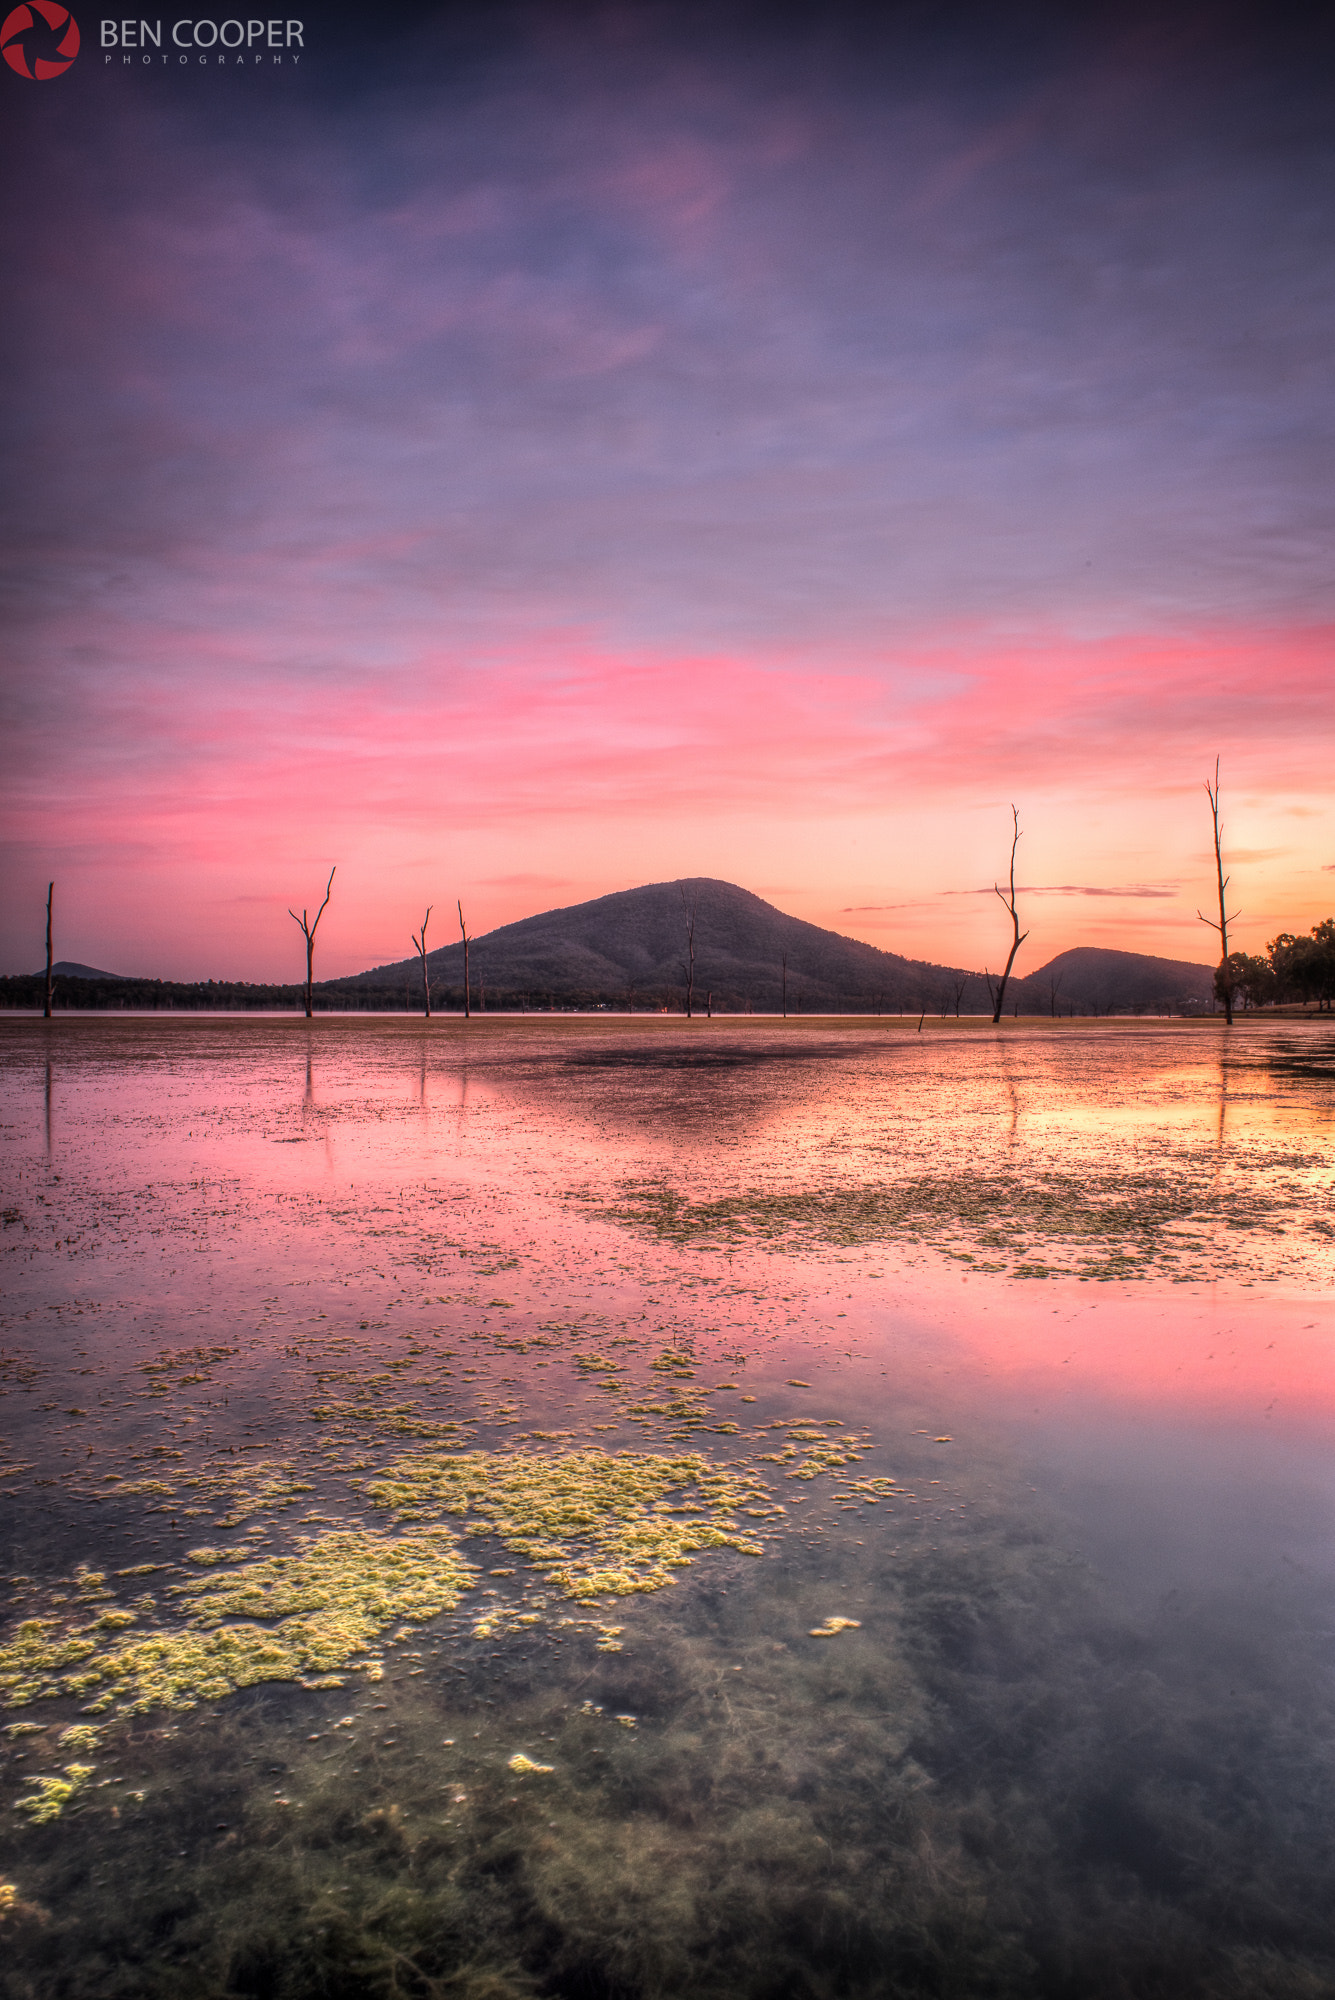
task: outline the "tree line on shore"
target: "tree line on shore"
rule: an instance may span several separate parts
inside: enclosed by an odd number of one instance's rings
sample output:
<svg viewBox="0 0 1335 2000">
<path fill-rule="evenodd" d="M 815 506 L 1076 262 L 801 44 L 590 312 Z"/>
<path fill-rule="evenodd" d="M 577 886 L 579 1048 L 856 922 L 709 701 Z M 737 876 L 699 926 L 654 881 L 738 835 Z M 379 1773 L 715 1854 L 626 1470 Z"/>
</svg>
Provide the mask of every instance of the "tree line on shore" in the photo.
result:
<svg viewBox="0 0 1335 2000">
<path fill-rule="evenodd" d="M 56 1011 L 303 1012 L 308 998 L 305 982 L 181 981 L 56 973 L 52 980 L 52 1006 Z M 939 974 L 935 996 L 913 999 L 891 991 L 812 996 L 790 971 L 767 1004 L 721 982 L 695 998 L 695 1011 L 714 1015 L 748 1013 L 917 1016 L 925 998 L 928 1017 L 968 1014 L 993 1015 L 996 982 L 974 974 L 961 992 L 961 979 Z M 1335 1012 L 1335 918 L 1328 918 L 1300 938 L 1286 932 L 1272 941 L 1265 956 L 1234 952 L 1228 961 L 1232 1002 L 1241 1012 L 1286 1005 Z M 524 986 L 495 976 L 480 946 L 475 949 L 467 1002 L 470 1013 L 585 1012 L 652 1013 L 685 1012 L 685 987 L 651 984 L 619 992 L 598 988 Z M 1057 977 L 1012 985 L 1006 1015 L 1100 1017 L 1112 1014 L 1208 1014 L 1209 999 L 1160 1001 L 1090 980 L 1082 993 L 1068 991 Z M 424 1013 L 425 991 L 420 963 L 415 979 L 405 974 L 397 983 L 334 979 L 313 984 L 308 997 L 313 1013 Z M 0 977 L 0 1010 L 42 1009 L 46 982 L 41 974 Z M 431 978 L 431 1011 L 463 1015 L 466 1002 L 460 978 Z M 1223 967 L 1214 974 L 1216 1003 L 1223 1008 Z"/>
<path fill-rule="evenodd" d="M 1270 941 L 1264 955 L 1233 951 L 1215 972 L 1215 987 L 1219 998 L 1248 1009 L 1287 1003 L 1308 1005 L 1314 1002 L 1318 1011 L 1335 1012 L 1335 917 L 1327 917 L 1303 936 L 1285 932 Z"/>
</svg>

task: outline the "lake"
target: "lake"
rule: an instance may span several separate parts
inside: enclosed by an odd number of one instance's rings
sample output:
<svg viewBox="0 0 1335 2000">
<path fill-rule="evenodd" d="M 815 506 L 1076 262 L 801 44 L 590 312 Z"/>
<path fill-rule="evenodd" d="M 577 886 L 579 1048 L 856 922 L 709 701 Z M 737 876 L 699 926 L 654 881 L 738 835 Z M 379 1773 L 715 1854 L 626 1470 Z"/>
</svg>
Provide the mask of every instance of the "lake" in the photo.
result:
<svg viewBox="0 0 1335 2000">
<path fill-rule="evenodd" d="M 672 1996 L 1300 2000 L 1335 1994 L 1335 1312 L 1335 1023 L 1039 1022 L 617 1018 L 107 1018 L 3 1019 L 3 1488 L 6 1504 L 0 1992 L 7 1996 L 666 2000 Z"/>
</svg>

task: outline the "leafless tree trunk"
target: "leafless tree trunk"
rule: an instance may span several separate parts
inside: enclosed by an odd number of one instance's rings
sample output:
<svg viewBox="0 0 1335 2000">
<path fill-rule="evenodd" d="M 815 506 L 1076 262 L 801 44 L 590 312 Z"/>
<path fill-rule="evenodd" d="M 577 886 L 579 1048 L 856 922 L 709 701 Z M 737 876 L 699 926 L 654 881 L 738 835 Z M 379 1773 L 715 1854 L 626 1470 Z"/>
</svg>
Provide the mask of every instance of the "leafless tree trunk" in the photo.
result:
<svg viewBox="0 0 1335 2000">
<path fill-rule="evenodd" d="M 464 1008 L 465 1018 L 469 1018 L 471 1014 L 469 972 L 469 949 L 471 941 L 467 932 L 460 899 L 457 903 L 464 953 Z"/>
<path fill-rule="evenodd" d="M 1056 1018 L 1056 999 L 1065 973 L 1057 975 L 1055 979 L 1049 976 L 1050 1016 Z"/>
<path fill-rule="evenodd" d="M 712 989 L 707 990 L 707 1018 L 712 1019 Z"/>
<path fill-rule="evenodd" d="M 304 908 L 300 919 L 290 907 L 289 914 L 302 930 L 306 941 L 307 968 L 305 994 L 305 1018 L 313 1019 L 312 991 L 313 975 L 313 952 L 315 935 L 321 917 L 329 901 L 336 867 L 331 869 L 324 898 L 313 922 L 308 922 L 307 912 Z"/>
<path fill-rule="evenodd" d="M 428 905 L 419 934 L 411 934 L 413 943 L 421 958 L 424 984 L 424 1016 L 428 1021 L 431 1017 L 430 980 L 427 959 L 426 937 L 428 924 L 432 907 Z"/>
<path fill-rule="evenodd" d="M 692 1018 L 695 968 L 695 935 L 697 904 L 694 898 L 688 903 L 684 886 L 681 891 L 687 955 L 683 969 L 686 975 L 686 1018 Z"/>
<path fill-rule="evenodd" d="M 1217 979 L 1224 1003 L 1226 1024 L 1231 1026 L 1233 1022 L 1232 986 L 1229 976 L 1229 952 L 1227 926 L 1230 921 L 1235 921 L 1240 913 L 1226 914 L 1225 893 L 1230 878 L 1225 876 L 1222 869 L 1221 828 L 1219 816 L 1219 778 L 1220 762 L 1217 756 L 1214 784 L 1206 780 L 1205 787 L 1211 808 L 1216 869 L 1219 917 L 1217 921 L 1207 918 L 1198 909 L 1198 918 L 1216 931 L 1220 938 L 1221 958 Z"/>
<path fill-rule="evenodd" d="M 1015 874 L 1015 856 L 1020 834 L 1017 809 L 1012 804 L 1013 834 L 1009 876 L 1009 895 L 1003 893 L 995 883 L 994 890 L 1012 918 L 1013 940 L 1004 970 L 1000 979 L 994 1002 L 993 1023 L 998 1024 L 1001 1018 L 1006 989 L 1015 957 L 1028 932 L 1021 933 L 1016 909 Z"/>
<path fill-rule="evenodd" d="M 52 1016 L 53 979 L 52 972 L 52 920 L 53 882 L 48 887 L 46 931 L 46 972 L 44 1018 L 50 1020 Z"/>
<path fill-rule="evenodd" d="M 963 976 L 952 978 L 955 1018 L 959 1019 L 963 994 L 967 986 L 969 976 L 966 972 Z"/>
<path fill-rule="evenodd" d="M 783 1019 L 787 1017 L 787 1000 L 786 996 L 787 984 L 787 950 L 781 952 L 781 998 Z"/>
</svg>

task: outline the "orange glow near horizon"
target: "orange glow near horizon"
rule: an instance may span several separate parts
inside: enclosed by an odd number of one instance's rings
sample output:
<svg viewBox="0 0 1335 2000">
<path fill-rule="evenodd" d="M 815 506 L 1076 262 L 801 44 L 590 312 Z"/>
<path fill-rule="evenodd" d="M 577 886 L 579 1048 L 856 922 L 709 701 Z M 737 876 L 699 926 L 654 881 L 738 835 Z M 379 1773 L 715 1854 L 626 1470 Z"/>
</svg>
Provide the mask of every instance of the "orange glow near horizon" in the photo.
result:
<svg viewBox="0 0 1335 2000">
<path fill-rule="evenodd" d="M 392 672 L 348 664 L 333 684 L 280 670 L 258 643 L 191 641 L 213 657 L 206 675 L 145 627 L 116 642 L 142 661 L 133 688 L 86 683 L 87 725 L 77 744 L 35 723 L 4 811 L 19 861 L 4 940 L 10 970 L 35 968 L 46 879 L 57 877 L 58 954 L 119 972 L 179 977 L 297 978 L 301 941 L 285 912 L 312 900 L 337 862 L 336 892 L 320 933 L 316 976 L 336 976 L 407 955 L 423 907 L 463 897 L 472 932 L 643 882 L 698 874 L 736 881 L 792 914 L 906 955 L 975 967 L 995 958 L 1005 922 L 989 889 L 1008 861 L 1010 801 L 1020 806 L 1025 971 L 1076 943 L 1210 962 L 1212 863 L 1203 779 L 1222 755 L 1226 855 L 1240 912 L 1234 943 L 1256 951 L 1278 930 L 1306 930 L 1335 904 L 1335 834 L 1325 754 L 1334 635 L 1325 627 L 1197 636 L 989 641 L 977 634 L 800 656 L 629 655 L 554 633 L 478 665 L 424 644 Z"/>
</svg>

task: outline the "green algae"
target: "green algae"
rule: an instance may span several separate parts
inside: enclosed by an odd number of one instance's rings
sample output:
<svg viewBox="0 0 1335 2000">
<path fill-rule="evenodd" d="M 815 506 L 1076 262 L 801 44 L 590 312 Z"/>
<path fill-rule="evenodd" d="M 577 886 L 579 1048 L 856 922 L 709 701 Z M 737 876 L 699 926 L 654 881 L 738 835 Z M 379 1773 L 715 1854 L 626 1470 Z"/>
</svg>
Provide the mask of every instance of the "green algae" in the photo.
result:
<svg viewBox="0 0 1335 2000">
<path fill-rule="evenodd" d="M 367 1654 L 380 1634 L 395 1621 L 423 1622 L 455 1607 L 475 1576 L 446 1531 L 401 1535 L 351 1528 L 303 1542 L 294 1553 L 244 1562 L 171 1587 L 187 1621 L 180 1626 L 148 1628 L 128 1641 L 111 1635 L 136 1622 L 136 1613 L 119 1612 L 73 1628 L 54 1618 L 27 1619 L 0 1653 L 0 1699 L 13 1708 L 45 1698 L 79 1696 L 87 1713 L 135 1714 L 158 1708 L 185 1709 L 265 1681 L 302 1681 L 311 1686 Z M 372 1678 L 376 1662 L 362 1660 Z"/>
<path fill-rule="evenodd" d="M 369 1652 L 385 1625 L 398 1617 L 429 1617 L 452 1606 L 474 1577 L 439 1524 L 423 1537 L 399 1536 L 388 1582 L 378 1569 L 387 1541 L 334 1523 L 334 1534 L 301 1540 L 295 1552 L 261 1557 L 252 1547 L 200 1544 L 184 1558 L 208 1575 L 173 1584 L 165 1594 L 181 1617 L 174 1627 L 151 1596 L 117 1604 L 104 1572 L 83 1568 L 68 1586 L 95 1615 L 29 1618 L 0 1651 L 0 1699 L 11 1707 L 59 1696 L 78 1696 L 87 1712 L 133 1714 L 157 1707 L 184 1708 L 268 1680 L 333 1685 L 342 1666 L 381 1678 L 384 1664 Z M 492 1534 L 567 1597 L 582 1601 L 661 1590 L 701 1551 L 724 1548 L 760 1555 L 752 1524 L 781 1517 L 762 1478 L 748 1470 L 721 1470 L 700 1456 L 569 1452 L 552 1456 L 466 1452 L 396 1461 L 365 1489 L 370 1504 L 392 1508 L 403 1527 L 445 1514 L 465 1515 L 467 1535 Z M 192 1471 L 174 1446 L 154 1446 L 152 1473 L 137 1479 L 110 1477 L 120 1495 L 148 1497 L 190 1517 L 184 1498 L 220 1500 L 229 1510 L 217 1525 L 234 1528 L 258 1513 L 285 1511 L 313 1487 L 287 1460 L 257 1459 Z M 713 1424 L 698 1391 L 673 1384 L 670 1402 L 634 1406 L 635 1419 L 676 1439 L 703 1428 L 736 1433 L 736 1423 Z M 474 1637 L 485 1640 L 542 1623 L 537 1612 L 516 1605 L 491 1607 L 474 1621 Z M 788 1476 L 810 1477 L 845 1462 L 845 1454 L 815 1431 L 801 1441 L 820 1463 L 783 1455 Z M 400 1430 L 407 1406 L 381 1402 L 373 1415 L 384 1429 Z M 419 1431 L 450 1445 L 465 1443 L 457 1423 L 423 1424 Z M 660 1374 L 690 1368 L 690 1356 L 670 1347 L 654 1359 Z M 621 1627 L 594 1626 L 598 1651 L 620 1651 Z M 603 1380 L 618 1364 L 596 1353 L 580 1357 Z M 410 1578 L 407 1551 L 421 1543 L 426 1554 Z M 144 1562 L 116 1575 L 150 1575 L 165 1566 Z"/>
<path fill-rule="evenodd" d="M 775 1192 L 752 1188 L 695 1201 L 666 1182 L 627 1182 L 617 1203 L 593 1205 L 595 1215 L 680 1247 L 750 1244 L 776 1248 L 794 1240 L 843 1249 L 899 1240 L 1024 1281 L 1058 1276 L 1088 1279 L 1201 1278 L 1226 1269 L 1269 1276 L 1302 1271 L 1331 1237 L 1332 1193 L 1327 1176 L 1294 1175 L 1312 1164 L 1262 1147 L 1233 1153 L 1223 1176 L 1216 1153 L 1164 1144 L 1158 1154 L 1127 1167 L 1099 1158 L 1080 1169 L 1026 1163 L 1008 1171 L 964 1170 Z"/>
<path fill-rule="evenodd" d="M 101 1745 L 102 1732 L 99 1728 L 85 1724 L 72 1725 L 61 1731 L 57 1739 L 60 1746 L 71 1751 L 92 1752 Z"/>
<path fill-rule="evenodd" d="M 79 1763 L 72 1763 L 64 1767 L 64 1777 L 42 1776 L 33 1779 L 34 1791 L 15 1800 L 15 1810 L 22 1812 L 35 1825 L 48 1824 L 61 1816 L 72 1798 L 87 1782 L 96 1767 Z"/>
<path fill-rule="evenodd" d="M 492 1534 L 570 1598 L 582 1600 L 662 1589 L 701 1550 L 728 1548 L 758 1556 L 763 1546 L 739 1529 L 735 1511 L 769 1492 L 757 1474 L 717 1467 L 700 1455 L 672 1457 L 591 1449 L 555 1455 L 470 1453 L 396 1460 L 365 1486 L 367 1498 L 407 1521 L 447 1514 L 465 1518 L 467 1535 Z M 668 1511 L 671 1495 L 692 1495 L 702 1511 L 685 1518 Z"/>
</svg>

